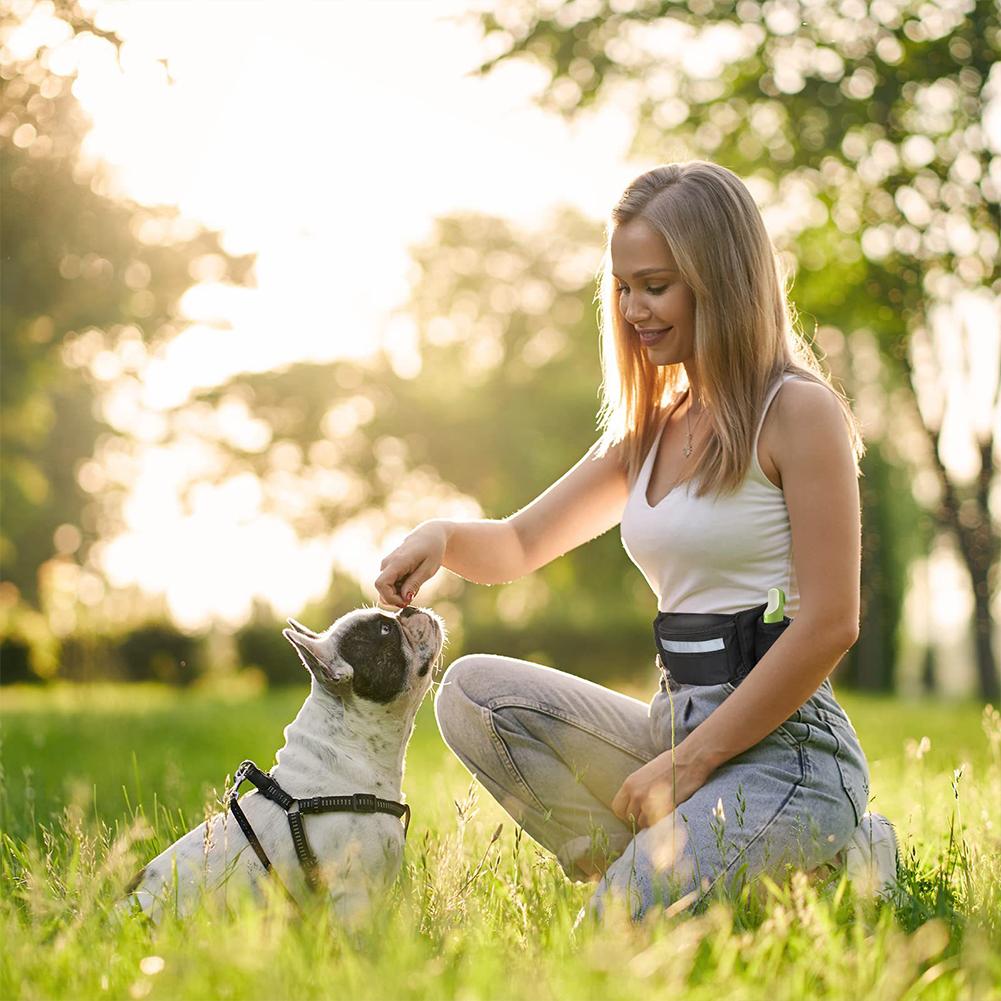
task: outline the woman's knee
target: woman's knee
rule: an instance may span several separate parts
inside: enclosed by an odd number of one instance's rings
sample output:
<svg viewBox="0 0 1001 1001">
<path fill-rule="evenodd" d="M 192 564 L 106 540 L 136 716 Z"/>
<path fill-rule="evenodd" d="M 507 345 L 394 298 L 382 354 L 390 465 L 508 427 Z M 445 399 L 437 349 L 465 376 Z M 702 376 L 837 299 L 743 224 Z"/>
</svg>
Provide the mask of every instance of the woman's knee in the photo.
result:
<svg viewBox="0 0 1001 1001">
<path fill-rule="evenodd" d="M 478 696 L 479 689 L 478 680 L 487 677 L 490 671 L 489 655 L 467 654 L 452 662 L 443 675 L 433 702 L 435 717 L 442 736 L 451 746 L 454 740 L 461 740 L 462 733 L 472 726 L 478 725 L 482 720 L 482 704 Z"/>
</svg>

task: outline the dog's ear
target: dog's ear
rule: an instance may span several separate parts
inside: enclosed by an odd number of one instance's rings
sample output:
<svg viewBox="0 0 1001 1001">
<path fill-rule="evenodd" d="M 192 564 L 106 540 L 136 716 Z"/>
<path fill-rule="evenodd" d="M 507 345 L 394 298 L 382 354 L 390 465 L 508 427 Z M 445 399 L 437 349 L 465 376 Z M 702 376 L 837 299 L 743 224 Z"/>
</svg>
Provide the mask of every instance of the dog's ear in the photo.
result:
<svg viewBox="0 0 1001 1001">
<path fill-rule="evenodd" d="M 353 668 L 343 659 L 330 651 L 328 643 L 314 636 L 300 634 L 286 627 L 282 633 L 295 649 L 304 665 L 324 688 L 350 685 L 353 680 Z"/>
<path fill-rule="evenodd" d="M 295 631 L 301 635 L 310 637 L 314 639 L 319 639 L 319 634 L 300 623 L 296 620 L 292 618 L 288 618 L 287 621 L 290 626 L 292 626 Z"/>
</svg>

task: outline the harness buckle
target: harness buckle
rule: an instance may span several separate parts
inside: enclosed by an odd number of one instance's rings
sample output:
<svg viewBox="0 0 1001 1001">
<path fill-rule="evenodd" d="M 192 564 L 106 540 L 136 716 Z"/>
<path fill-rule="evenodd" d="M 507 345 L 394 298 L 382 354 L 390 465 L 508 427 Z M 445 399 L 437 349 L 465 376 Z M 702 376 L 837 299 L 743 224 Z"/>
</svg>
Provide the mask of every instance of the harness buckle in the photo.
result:
<svg viewBox="0 0 1001 1001">
<path fill-rule="evenodd" d="M 376 798 L 374 794 L 368 793 L 356 793 L 352 793 L 352 809 L 357 812 L 363 812 L 370 813 L 376 811 Z"/>
<path fill-rule="evenodd" d="M 234 774 L 232 784 L 226 793 L 225 800 L 227 804 L 232 800 L 238 798 L 239 793 L 239 789 L 243 782 L 247 780 L 247 771 L 254 765 L 250 760 L 243 761 Z"/>
</svg>

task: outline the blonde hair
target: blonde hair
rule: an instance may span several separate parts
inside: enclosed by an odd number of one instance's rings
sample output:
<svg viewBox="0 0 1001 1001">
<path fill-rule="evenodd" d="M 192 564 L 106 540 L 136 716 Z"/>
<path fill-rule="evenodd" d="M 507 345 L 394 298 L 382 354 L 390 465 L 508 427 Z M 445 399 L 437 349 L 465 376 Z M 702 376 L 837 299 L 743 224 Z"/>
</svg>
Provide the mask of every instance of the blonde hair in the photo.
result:
<svg viewBox="0 0 1001 1001">
<path fill-rule="evenodd" d="M 676 394 L 689 387 L 685 366 L 652 364 L 619 310 L 612 271 L 611 238 L 616 228 L 640 216 L 664 237 L 683 279 L 696 300 L 694 343 L 701 403 L 708 411 L 711 432 L 689 478 L 700 484 L 696 494 L 736 492 L 748 471 L 756 431 L 767 392 L 777 378 L 788 372 L 825 386 L 838 398 L 849 433 L 857 474 L 864 449 L 861 428 L 845 396 L 832 385 L 799 328 L 785 284 L 788 278 L 751 194 L 736 174 L 712 162 L 696 160 L 659 166 L 636 177 L 626 188 L 607 220 L 605 253 L 598 273 L 599 339 L 602 374 L 599 455 L 622 441 L 622 462 L 632 485 L 668 407 L 677 402 Z"/>
</svg>

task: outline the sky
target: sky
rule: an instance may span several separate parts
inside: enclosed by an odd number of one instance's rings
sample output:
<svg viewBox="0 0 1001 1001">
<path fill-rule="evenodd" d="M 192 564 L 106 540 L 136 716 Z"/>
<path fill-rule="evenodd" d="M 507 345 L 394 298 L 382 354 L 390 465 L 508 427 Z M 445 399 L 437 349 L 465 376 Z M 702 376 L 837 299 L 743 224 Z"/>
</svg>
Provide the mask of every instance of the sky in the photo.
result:
<svg viewBox="0 0 1001 1001">
<path fill-rule="evenodd" d="M 176 203 L 186 215 L 223 230 L 226 251 L 257 253 L 258 290 L 191 295 L 189 309 L 205 325 L 222 313 L 237 318 L 241 351 L 206 351 L 205 326 L 197 325 L 171 349 L 181 363 L 157 373 L 159 400 L 173 403 L 196 377 L 219 382 L 228 374 L 304 359 L 321 360 L 368 353 L 393 333 L 388 318 L 408 293 L 408 245 L 428 237 L 435 216 L 460 209 L 500 215 L 535 226 L 555 200 L 569 202 L 598 219 L 636 170 L 622 160 L 632 130 L 629 118 L 617 109 L 570 126 L 531 106 L 530 97 L 544 82 L 540 70 L 526 65 L 500 67 L 490 79 L 463 78 L 485 51 L 473 26 L 455 21 L 455 15 L 475 9 L 470 4 L 424 0 L 295 3 L 145 1 L 94 5 L 128 42 L 124 75 L 106 58 L 82 79 L 75 92 L 96 119 L 86 149 L 115 166 L 122 189 L 142 202 Z M 186 363 L 197 339 L 199 355 L 213 359 L 197 368 Z M 331 276 L 344 282 L 331 309 Z M 168 56 L 173 86 L 156 58 Z M 235 335 L 214 333 L 221 346 Z"/>
<path fill-rule="evenodd" d="M 241 372 L 266 370 L 299 361 L 366 355 L 385 347 L 393 368 L 404 375 L 412 364 L 412 331 L 394 315 L 408 297 L 411 269 L 408 247 L 429 237 L 436 216 L 460 210 L 494 214 L 534 228 L 556 204 L 570 204 L 601 221 L 630 178 L 657 163 L 626 158 L 635 123 L 629 106 L 609 103 L 569 124 L 531 103 L 546 75 L 526 62 L 503 64 L 482 80 L 465 75 L 491 52 L 462 14 L 491 5 L 453 0 L 318 0 L 314 2 L 237 0 L 90 0 L 100 24 L 125 38 L 120 67 L 106 42 L 78 39 L 58 58 L 78 64 L 74 93 L 94 120 L 84 153 L 112 166 L 115 190 L 142 203 L 177 205 L 186 217 L 221 231 L 224 250 L 256 254 L 256 289 L 232 289 L 206 280 L 182 300 L 191 324 L 146 368 L 141 401 L 113 400 L 122 425 L 137 426 L 137 406 L 147 415 L 182 403 L 193 389 L 221 383 Z M 364 582 L 407 531 L 376 520 L 306 544 L 257 510 L 251 484 L 229 484 L 220 492 L 205 491 L 202 506 L 189 516 L 168 498 L 185 472 L 186 459 L 150 444 L 124 531 L 100 556 L 113 586 L 138 582 L 151 593 L 163 593 L 174 620 L 193 630 L 219 620 L 236 626 L 248 613 L 254 595 L 266 598 L 280 614 L 296 614 L 305 602 L 324 595 L 333 559 Z M 955 469 L 974 469 L 967 427 L 996 418 L 982 406 L 975 416 L 955 409 L 946 422 L 944 447 Z M 981 357 L 991 358 L 996 303 L 970 300 L 936 316 L 944 332 L 970 320 L 986 334 Z M 960 630 L 971 607 L 960 576 L 933 605 L 944 629 Z M 728 56 L 728 40 L 721 34 L 697 59 L 708 73 Z M 960 380 L 964 361 L 945 339 L 941 366 Z M 932 577 L 945 582 L 953 556 L 936 550 Z M 781 226 L 777 205 L 765 217 L 770 227 Z M 471 498 L 464 509 L 468 517 L 483 516 Z M 193 581 L 192 561 L 205 567 Z M 93 584 L 94 602 L 107 597 Z"/>
<path fill-rule="evenodd" d="M 473 25 L 456 17 L 484 6 L 447 0 L 373 0 L 369 2 L 136 1 L 88 3 L 100 26 L 124 38 L 120 67 L 107 43 L 77 39 L 60 58 L 79 67 L 73 92 L 94 121 L 83 152 L 111 167 L 112 192 L 149 204 L 176 204 L 184 216 L 220 231 L 226 252 L 256 254 L 256 288 L 234 288 L 205 280 L 181 300 L 190 325 L 166 345 L 144 370 L 140 399 L 130 385 L 115 386 L 116 361 L 105 356 L 106 416 L 122 430 L 145 429 L 152 440 L 161 425 L 156 413 L 183 403 L 194 389 L 223 383 L 241 373 L 371 354 L 384 348 L 397 375 L 413 374 L 412 327 L 397 316 L 409 296 L 412 267 L 408 247 L 429 237 L 437 216 L 461 210 L 497 215 L 535 229 L 556 204 L 569 204 L 600 220 L 631 177 L 654 164 L 624 157 L 634 128 L 630 115 L 615 106 L 567 123 L 531 104 L 545 74 L 528 64 L 502 66 L 482 80 L 465 75 L 489 54 Z M 310 542 L 299 540 L 286 523 L 257 509 L 261 491 L 246 479 L 198 491 L 189 515 L 176 495 L 199 457 L 151 443 L 143 451 L 122 533 L 92 554 L 114 588 L 137 584 L 150 594 L 163 594 L 172 619 L 190 630 L 217 623 L 234 627 L 247 618 L 255 595 L 286 616 L 326 594 L 332 564 L 361 580 L 371 592 L 381 559 L 413 526 L 391 525 L 373 513 Z M 424 497 L 429 509 L 414 518 L 486 516 L 472 498 L 455 498 L 443 491 Z M 85 578 L 75 589 L 95 605 L 114 598 L 96 579 Z"/>
</svg>

